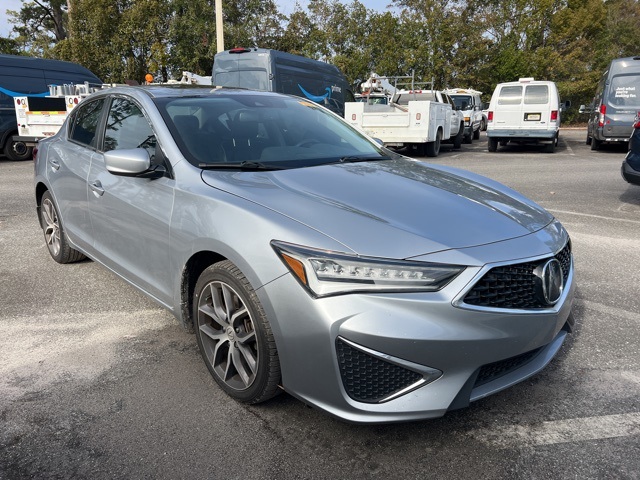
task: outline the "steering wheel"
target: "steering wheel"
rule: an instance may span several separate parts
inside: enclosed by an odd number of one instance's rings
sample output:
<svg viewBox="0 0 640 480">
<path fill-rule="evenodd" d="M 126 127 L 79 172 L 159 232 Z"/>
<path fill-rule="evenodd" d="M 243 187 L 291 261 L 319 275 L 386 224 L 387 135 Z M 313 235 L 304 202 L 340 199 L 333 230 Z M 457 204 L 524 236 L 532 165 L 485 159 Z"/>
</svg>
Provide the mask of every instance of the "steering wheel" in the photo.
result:
<svg viewBox="0 0 640 480">
<path fill-rule="evenodd" d="M 318 140 L 314 139 L 304 139 L 293 145 L 296 147 L 309 147 L 314 144 L 319 143 L 320 143 Z"/>
</svg>

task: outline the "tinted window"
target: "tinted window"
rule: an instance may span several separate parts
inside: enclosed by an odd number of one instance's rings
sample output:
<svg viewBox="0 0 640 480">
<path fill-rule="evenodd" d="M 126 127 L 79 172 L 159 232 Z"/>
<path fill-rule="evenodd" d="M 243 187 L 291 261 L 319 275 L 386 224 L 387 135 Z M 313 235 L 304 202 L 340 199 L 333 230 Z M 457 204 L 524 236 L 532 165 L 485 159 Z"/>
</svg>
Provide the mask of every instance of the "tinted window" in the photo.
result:
<svg viewBox="0 0 640 480">
<path fill-rule="evenodd" d="M 105 133 L 104 142 L 104 151 L 108 151 L 116 149 L 124 149 L 145 148 L 152 159 L 154 155 L 156 142 L 155 136 L 146 118 L 139 107 L 132 101 L 122 98 L 114 98 L 109 111 Z"/>
<path fill-rule="evenodd" d="M 549 103 L 549 90 L 547 85 L 530 85 L 525 88 L 525 93 L 524 104 L 545 104 Z"/>
<path fill-rule="evenodd" d="M 244 88 L 267 91 L 269 88 L 267 73 L 263 68 L 259 70 L 248 70 L 225 72 L 220 72 L 216 73 L 215 82 L 216 86 L 223 86 Z"/>
<path fill-rule="evenodd" d="M 97 100 L 83 103 L 77 108 L 75 114 L 72 119 L 70 138 L 75 141 L 82 144 L 94 147 L 96 146 L 96 135 L 97 129 L 105 99 L 102 98 Z"/>
<path fill-rule="evenodd" d="M 437 101 L 434 92 L 424 92 L 420 93 L 409 93 L 397 94 L 394 98 L 394 103 L 401 105 L 408 105 L 409 101 Z"/>
<path fill-rule="evenodd" d="M 630 75 L 619 75 L 612 78 L 609 89 L 608 104 L 614 107 L 636 107 L 640 106 L 640 76 L 632 74 Z"/>
<path fill-rule="evenodd" d="M 522 86 L 503 86 L 500 90 L 498 100 L 498 105 L 517 105 L 521 103 L 522 93 Z"/>
<path fill-rule="evenodd" d="M 453 95 L 451 96 L 456 106 L 460 107 L 462 110 L 466 110 L 472 108 L 472 97 L 468 95 Z"/>
</svg>

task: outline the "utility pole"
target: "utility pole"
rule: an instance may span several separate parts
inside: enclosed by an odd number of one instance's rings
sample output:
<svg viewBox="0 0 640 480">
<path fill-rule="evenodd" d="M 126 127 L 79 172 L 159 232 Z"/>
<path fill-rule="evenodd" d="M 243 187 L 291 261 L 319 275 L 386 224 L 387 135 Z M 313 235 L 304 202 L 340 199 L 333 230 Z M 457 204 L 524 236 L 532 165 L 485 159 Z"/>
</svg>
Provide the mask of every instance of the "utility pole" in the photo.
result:
<svg viewBox="0 0 640 480">
<path fill-rule="evenodd" d="M 224 51 L 224 44 L 223 23 L 222 4 L 222 0 L 215 0 L 215 5 L 216 27 L 216 34 L 217 52 L 221 52 Z"/>
</svg>

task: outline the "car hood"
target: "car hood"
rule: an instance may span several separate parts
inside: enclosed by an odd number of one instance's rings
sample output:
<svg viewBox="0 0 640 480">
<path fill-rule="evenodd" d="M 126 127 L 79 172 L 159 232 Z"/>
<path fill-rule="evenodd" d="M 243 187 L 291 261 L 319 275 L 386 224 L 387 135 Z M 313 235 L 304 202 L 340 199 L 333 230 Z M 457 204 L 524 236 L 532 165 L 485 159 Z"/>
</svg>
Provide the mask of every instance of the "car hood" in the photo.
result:
<svg viewBox="0 0 640 480">
<path fill-rule="evenodd" d="M 209 185 L 278 212 L 326 235 L 343 244 L 346 249 L 361 255 L 395 258 L 408 258 L 449 249 L 456 249 L 498 242 L 526 235 L 545 227 L 554 219 L 549 213 L 528 199 L 498 183 L 472 173 L 450 168 L 430 165 L 409 158 L 373 162 L 337 164 L 278 171 L 254 172 L 203 171 L 202 178 Z M 288 241 L 274 232 L 274 239 Z"/>
</svg>

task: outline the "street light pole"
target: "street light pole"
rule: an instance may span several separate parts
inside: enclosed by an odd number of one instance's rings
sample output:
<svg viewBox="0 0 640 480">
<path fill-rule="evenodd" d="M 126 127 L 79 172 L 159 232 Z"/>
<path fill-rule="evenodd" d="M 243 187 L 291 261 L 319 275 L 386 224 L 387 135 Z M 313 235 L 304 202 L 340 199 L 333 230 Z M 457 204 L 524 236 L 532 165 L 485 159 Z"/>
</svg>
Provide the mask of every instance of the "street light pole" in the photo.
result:
<svg viewBox="0 0 640 480">
<path fill-rule="evenodd" d="M 224 51 L 224 42 L 223 25 L 222 4 L 222 0 L 215 0 L 215 5 L 216 27 L 216 32 L 217 52 L 221 52 Z"/>
</svg>

